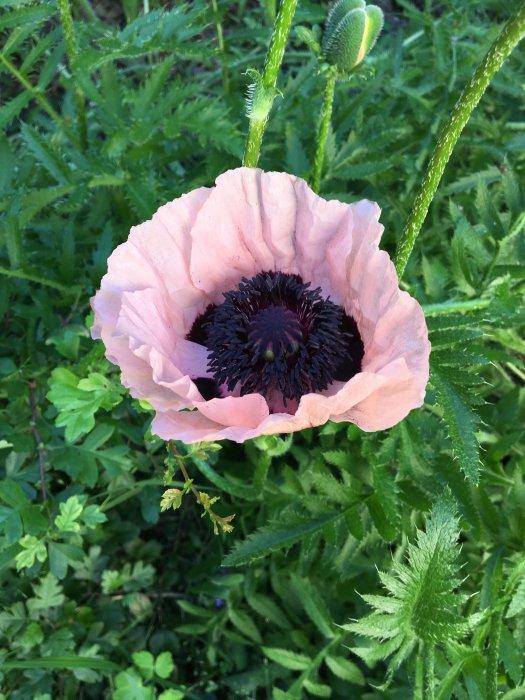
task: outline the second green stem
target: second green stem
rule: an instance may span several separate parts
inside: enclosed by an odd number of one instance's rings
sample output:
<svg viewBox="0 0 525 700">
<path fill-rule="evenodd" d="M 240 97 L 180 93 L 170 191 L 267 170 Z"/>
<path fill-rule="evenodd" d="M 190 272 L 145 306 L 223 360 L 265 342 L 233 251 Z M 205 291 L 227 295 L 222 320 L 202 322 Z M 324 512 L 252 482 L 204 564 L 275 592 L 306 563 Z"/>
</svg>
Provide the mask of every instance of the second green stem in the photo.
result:
<svg viewBox="0 0 525 700">
<path fill-rule="evenodd" d="M 505 59 L 525 34 L 525 2 L 522 2 L 516 13 L 504 27 L 475 72 L 459 98 L 450 117 L 444 126 L 440 134 L 412 210 L 408 218 L 402 238 L 397 248 L 395 262 L 398 277 L 401 278 L 446 166 L 456 143 L 472 112 L 481 98 L 493 77 L 502 65 Z"/>
<path fill-rule="evenodd" d="M 335 89 L 336 75 L 336 71 L 330 71 L 327 78 L 322 108 L 321 110 L 319 132 L 316 151 L 311 180 L 311 186 L 314 191 L 318 192 L 320 187 L 322 171 L 324 163 L 326 145 L 331 122 Z"/>
</svg>

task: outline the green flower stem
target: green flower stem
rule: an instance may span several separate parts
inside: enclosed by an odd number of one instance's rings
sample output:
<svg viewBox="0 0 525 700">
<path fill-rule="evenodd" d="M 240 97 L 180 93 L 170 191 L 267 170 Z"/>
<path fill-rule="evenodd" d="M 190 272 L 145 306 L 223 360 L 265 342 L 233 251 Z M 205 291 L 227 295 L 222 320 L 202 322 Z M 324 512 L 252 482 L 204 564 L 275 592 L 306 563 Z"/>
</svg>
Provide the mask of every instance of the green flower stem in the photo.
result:
<svg viewBox="0 0 525 700">
<path fill-rule="evenodd" d="M 11 74 L 17 79 L 24 88 L 26 90 L 30 93 L 33 98 L 37 100 L 42 107 L 61 129 L 65 129 L 65 125 L 63 120 L 40 91 L 40 90 L 32 85 L 17 69 L 6 56 L 0 53 L 0 60 Z"/>
<path fill-rule="evenodd" d="M 441 131 L 426 173 L 408 220 L 401 240 L 397 248 L 395 261 L 398 277 L 401 278 L 419 233 L 448 161 L 455 145 L 472 112 L 478 103 L 496 72 L 500 69 L 505 59 L 525 34 L 525 1 L 523 1 L 517 11 L 504 27 L 471 78 L 458 100 L 449 119 Z"/>
<path fill-rule="evenodd" d="M 318 192 L 320 187 L 322 170 L 324 161 L 326 145 L 331 121 L 335 89 L 336 77 L 336 71 L 332 70 L 328 73 L 321 113 L 318 139 L 311 179 L 311 186 L 314 191 Z"/>
<path fill-rule="evenodd" d="M 489 642 L 486 672 L 486 696 L 487 700 L 497 700 L 498 696 L 498 679 L 497 681 L 499 658 L 499 650 L 504 610 L 503 606 L 497 611 L 492 615 L 489 634 Z"/>
<path fill-rule="evenodd" d="M 220 59 L 224 90 L 226 94 L 229 94 L 229 79 L 228 70 L 225 61 L 226 54 L 225 53 L 225 45 L 222 24 L 218 11 L 218 5 L 217 0 L 211 0 L 212 7 L 215 18 L 216 31 L 219 50 L 221 55 Z"/>
<path fill-rule="evenodd" d="M 77 51 L 74 33 L 73 22 L 69 0 L 58 0 L 58 6 L 65 40 L 66 50 L 69 66 L 74 78 L 74 68 L 77 55 Z M 75 86 L 75 101 L 77 114 L 80 145 L 83 150 L 87 147 L 87 125 L 84 95 L 76 84 Z"/>
<path fill-rule="evenodd" d="M 298 2 L 298 0 L 282 0 L 271 39 L 262 76 L 262 87 L 267 90 L 275 89 L 279 70 L 283 57 L 289 32 Z M 243 165 L 247 167 L 257 167 L 262 141 L 267 120 L 267 117 L 263 119 L 250 119 L 249 131 L 243 161 Z"/>
<path fill-rule="evenodd" d="M 424 696 L 425 700 L 434 700 L 435 696 L 435 672 L 434 668 L 435 664 L 435 648 L 433 644 L 427 641 L 428 642 L 423 642 L 423 670 L 424 682 L 423 680 Z"/>
</svg>

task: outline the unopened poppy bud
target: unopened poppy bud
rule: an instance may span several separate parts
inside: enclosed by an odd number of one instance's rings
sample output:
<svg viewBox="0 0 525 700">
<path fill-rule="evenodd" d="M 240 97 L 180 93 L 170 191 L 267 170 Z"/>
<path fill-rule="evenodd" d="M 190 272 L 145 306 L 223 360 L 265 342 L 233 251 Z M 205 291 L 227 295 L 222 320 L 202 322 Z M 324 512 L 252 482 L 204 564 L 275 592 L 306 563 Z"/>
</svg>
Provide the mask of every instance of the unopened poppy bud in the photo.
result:
<svg viewBox="0 0 525 700">
<path fill-rule="evenodd" d="M 339 0 L 333 7 L 328 17 L 323 43 L 323 53 L 326 61 L 337 68 L 340 73 L 348 73 L 356 67 L 363 60 L 375 43 L 383 26 L 383 11 L 375 5 L 366 6 L 364 0 Z"/>
</svg>

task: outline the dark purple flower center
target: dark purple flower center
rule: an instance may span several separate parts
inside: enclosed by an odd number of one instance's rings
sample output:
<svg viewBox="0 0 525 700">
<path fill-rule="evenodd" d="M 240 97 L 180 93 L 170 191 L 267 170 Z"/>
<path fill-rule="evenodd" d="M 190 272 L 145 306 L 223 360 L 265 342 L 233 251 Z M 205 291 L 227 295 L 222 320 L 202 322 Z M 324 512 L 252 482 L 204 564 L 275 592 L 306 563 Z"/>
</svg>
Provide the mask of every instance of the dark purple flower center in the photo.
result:
<svg viewBox="0 0 525 700">
<path fill-rule="evenodd" d="M 215 391 L 211 391 L 210 378 L 200 378 L 195 381 L 198 387 L 202 384 L 204 398 L 219 396 L 218 385 L 225 385 L 228 391 L 238 388 L 241 395 L 258 392 L 267 397 L 280 394 L 285 405 L 287 400 L 299 400 L 303 394 L 325 390 L 334 380 L 347 381 L 360 370 L 364 349 L 355 321 L 342 308 L 323 296 L 320 288 L 313 289 L 297 275 L 274 272 L 262 272 L 249 279 L 243 278 L 237 289 L 224 293 L 224 300 L 220 305 L 210 306 L 195 321 L 187 338 L 208 347 L 208 370 L 214 377 Z"/>
</svg>

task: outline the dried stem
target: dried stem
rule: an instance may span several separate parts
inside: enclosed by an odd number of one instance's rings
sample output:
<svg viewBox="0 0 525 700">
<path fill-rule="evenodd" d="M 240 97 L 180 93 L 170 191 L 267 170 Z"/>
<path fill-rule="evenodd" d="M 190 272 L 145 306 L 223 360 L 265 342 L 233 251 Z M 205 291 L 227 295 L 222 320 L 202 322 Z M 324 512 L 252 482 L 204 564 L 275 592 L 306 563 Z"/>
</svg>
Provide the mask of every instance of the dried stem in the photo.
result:
<svg viewBox="0 0 525 700">
<path fill-rule="evenodd" d="M 412 210 L 407 221 L 403 235 L 397 249 L 395 262 L 398 277 L 401 278 L 446 166 L 455 145 L 472 112 L 481 98 L 493 77 L 502 65 L 505 59 L 525 34 L 525 1 L 523 1 L 515 14 L 506 24 L 473 75 L 459 98 L 449 119 L 440 132 L 436 146 Z"/>
</svg>

